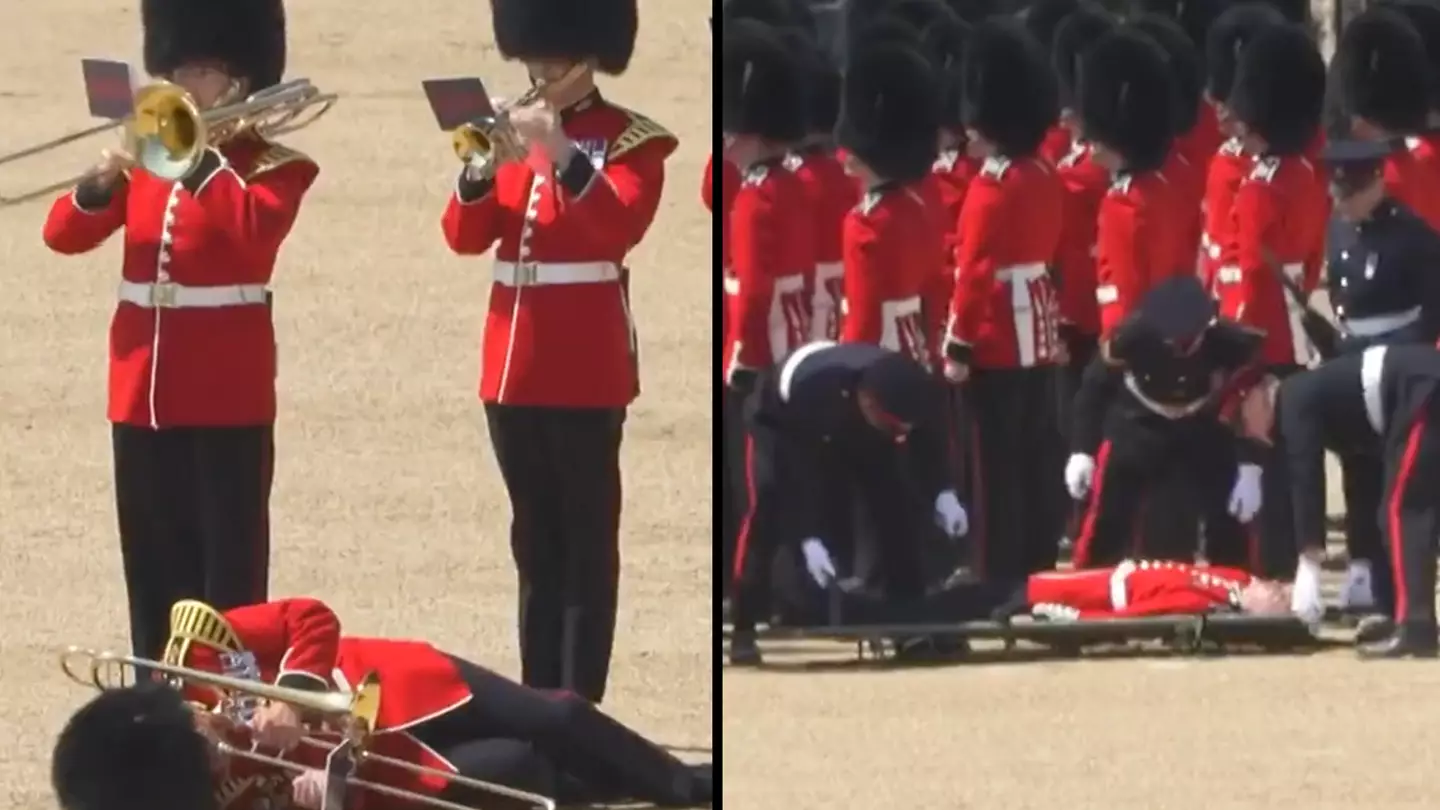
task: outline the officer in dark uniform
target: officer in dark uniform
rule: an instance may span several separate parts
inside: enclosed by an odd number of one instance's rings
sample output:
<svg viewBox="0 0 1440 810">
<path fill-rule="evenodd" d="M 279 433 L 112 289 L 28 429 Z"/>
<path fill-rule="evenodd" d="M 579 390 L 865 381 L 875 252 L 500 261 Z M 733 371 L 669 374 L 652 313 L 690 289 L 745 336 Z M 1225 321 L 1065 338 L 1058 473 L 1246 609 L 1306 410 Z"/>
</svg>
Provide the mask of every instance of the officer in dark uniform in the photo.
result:
<svg viewBox="0 0 1440 810">
<path fill-rule="evenodd" d="M 1379 456 L 1382 472 L 1381 529 L 1395 574 L 1394 623 L 1390 635 L 1360 647 L 1364 657 L 1435 657 L 1438 648 L 1435 609 L 1436 543 L 1440 530 L 1440 490 L 1433 484 L 1440 476 L 1440 351 L 1429 345 L 1377 345 L 1339 356 L 1318 367 L 1289 377 L 1279 388 L 1275 434 L 1289 465 L 1296 532 L 1300 548 L 1292 606 L 1297 614 L 1317 621 L 1322 612 L 1319 596 L 1319 568 L 1325 544 L 1324 452 L 1328 449 L 1342 453 L 1361 452 Z"/>
<path fill-rule="evenodd" d="M 1324 151 L 1335 208 L 1327 239 L 1327 288 L 1340 330 L 1336 349 L 1342 353 L 1359 352 L 1374 344 L 1435 343 L 1437 318 L 1436 293 L 1440 288 L 1440 234 L 1386 192 L 1383 166 L 1396 145 L 1388 141 L 1330 140 Z M 1393 580 L 1385 556 L 1377 517 L 1383 480 L 1379 456 L 1352 451 L 1340 454 L 1346 508 L 1345 525 L 1350 566 L 1341 595 L 1341 606 L 1358 612 L 1376 607 L 1384 614 L 1393 602 Z M 1366 635 L 1383 625 L 1366 623 Z"/>
<path fill-rule="evenodd" d="M 799 553 L 809 577 L 824 586 L 847 574 L 877 585 L 888 600 L 914 600 L 924 592 L 927 576 L 923 566 L 926 514 L 952 539 L 966 534 L 968 518 L 949 482 L 944 442 L 945 428 L 937 380 L 905 355 L 871 344 L 839 344 L 823 341 L 804 345 L 776 367 L 762 372 L 746 406 L 748 487 L 751 498 L 737 544 L 737 573 L 731 605 L 733 664 L 759 663 L 754 630 L 770 586 L 770 574 L 777 552 Z M 853 547 L 860 562 L 848 566 L 843 552 Z"/>
</svg>

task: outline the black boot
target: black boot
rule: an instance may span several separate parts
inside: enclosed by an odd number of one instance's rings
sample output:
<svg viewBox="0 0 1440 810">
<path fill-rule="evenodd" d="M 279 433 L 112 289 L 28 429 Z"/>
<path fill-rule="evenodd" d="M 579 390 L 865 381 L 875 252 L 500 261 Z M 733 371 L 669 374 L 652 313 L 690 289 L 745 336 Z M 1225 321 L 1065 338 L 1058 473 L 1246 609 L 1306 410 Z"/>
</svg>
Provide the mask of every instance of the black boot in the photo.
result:
<svg viewBox="0 0 1440 810">
<path fill-rule="evenodd" d="M 1355 644 L 1360 645 L 1368 645 L 1385 640 L 1395 633 L 1395 624 L 1390 617 L 1380 614 L 1373 614 L 1362 618 L 1356 625 L 1356 635 Z"/>
<path fill-rule="evenodd" d="M 1029 609 L 1028 596 L 1028 587 L 1023 584 L 1016 587 L 1007 599 L 991 612 L 991 619 L 996 622 L 1003 623 L 1008 623 L 1016 616 L 1026 613 Z"/>
<path fill-rule="evenodd" d="M 1358 651 L 1360 658 L 1365 659 L 1434 658 L 1440 655 L 1440 639 L 1437 639 L 1437 628 L 1433 625 L 1402 624 L 1388 637 L 1379 641 L 1361 646 Z"/>
<path fill-rule="evenodd" d="M 737 630 L 732 633 L 730 647 L 729 658 L 731 666 L 758 666 L 763 663 L 754 630 Z"/>
<path fill-rule="evenodd" d="M 707 806 L 711 805 L 713 801 L 713 764 L 689 765 L 692 781 L 691 786 L 690 801 L 692 805 Z"/>
</svg>

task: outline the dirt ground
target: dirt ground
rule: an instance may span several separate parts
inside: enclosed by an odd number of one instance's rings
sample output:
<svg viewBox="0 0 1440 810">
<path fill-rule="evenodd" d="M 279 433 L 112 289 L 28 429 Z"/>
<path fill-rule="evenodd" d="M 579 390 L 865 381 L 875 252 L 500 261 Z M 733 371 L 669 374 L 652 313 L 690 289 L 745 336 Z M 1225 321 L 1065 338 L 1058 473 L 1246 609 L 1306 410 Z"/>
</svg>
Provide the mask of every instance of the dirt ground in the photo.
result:
<svg viewBox="0 0 1440 810">
<path fill-rule="evenodd" d="M 501 62 L 492 46 L 484 0 L 291 3 L 291 71 L 343 96 L 328 118 L 285 142 L 314 156 L 324 168 L 282 256 L 276 284 L 282 397 L 274 520 L 273 594 L 322 596 L 338 609 L 350 633 L 422 637 L 508 672 L 517 671 L 513 623 L 514 584 L 506 538 L 508 509 L 475 396 L 479 332 L 489 280 L 489 260 L 455 258 L 446 250 L 437 224 L 458 167 L 420 92 L 421 78 L 480 74 L 497 93 L 515 95 L 526 86 L 522 69 Z M 9 733 L 0 736 L 0 805 L 25 810 L 50 807 L 46 764 L 53 739 L 68 712 L 88 696 L 60 675 L 55 651 L 68 644 L 126 648 L 124 600 L 113 514 L 108 427 L 104 419 L 105 340 L 119 269 L 118 239 L 85 258 L 64 259 L 48 254 L 39 240 L 46 202 L 0 212 L 0 513 L 6 562 L 0 568 L 0 703 Z M 623 611 L 609 708 L 665 743 L 709 749 L 711 739 L 711 335 L 710 221 L 697 196 L 710 138 L 708 9 L 675 0 L 645 0 L 638 53 L 629 75 L 608 84 L 609 95 L 670 127 L 682 140 L 652 235 L 632 257 L 634 304 L 641 332 L 645 392 L 627 422 Z M 139 3 L 56 0 L 43 4 L 0 3 L 0 24 L 11 46 L 0 49 L 0 153 L 86 126 L 78 60 L 89 55 L 140 60 Z M 0 196 L 76 173 L 116 139 L 103 136 L 45 158 L 0 168 Z"/>
</svg>

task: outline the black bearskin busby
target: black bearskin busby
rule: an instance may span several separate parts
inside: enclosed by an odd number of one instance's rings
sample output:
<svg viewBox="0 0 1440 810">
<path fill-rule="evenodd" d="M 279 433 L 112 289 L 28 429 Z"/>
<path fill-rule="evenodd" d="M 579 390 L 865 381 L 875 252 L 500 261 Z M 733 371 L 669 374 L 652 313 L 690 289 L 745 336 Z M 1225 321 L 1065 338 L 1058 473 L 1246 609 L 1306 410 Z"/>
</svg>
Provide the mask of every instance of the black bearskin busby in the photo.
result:
<svg viewBox="0 0 1440 810">
<path fill-rule="evenodd" d="M 721 128 L 724 133 L 756 136 L 779 143 L 792 143 L 805 138 L 808 126 L 805 64 L 802 59 L 792 52 L 781 31 L 755 20 L 739 19 L 726 24 L 722 33 Z"/>
<path fill-rule="evenodd" d="M 1224 0 L 1136 0 L 1131 4 L 1132 16 L 1136 19 L 1149 15 L 1155 15 L 1173 21 L 1189 39 L 1202 62 L 1208 34 L 1215 20 L 1230 5 Z"/>
<path fill-rule="evenodd" d="M 1155 14 L 1142 14 L 1130 23 L 1134 28 L 1154 40 L 1165 54 L 1175 88 L 1175 124 L 1177 135 L 1189 132 L 1197 123 L 1204 92 L 1204 69 L 1199 50 L 1179 25 L 1171 19 Z"/>
<path fill-rule="evenodd" d="M 1052 46 L 1057 29 L 1066 18 L 1080 8 L 1080 0 L 1030 0 L 1019 12 L 1018 17 L 1032 36 L 1048 51 Z"/>
<path fill-rule="evenodd" d="M 143 49 L 146 72 L 156 76 L 166 76 L 187 63 L 209 61 L 223 63 L 234 77 L 247 79 L 251 93 L 280 83 L 285 70 L 287 49 L 285 9 L 281 0 L 142 0 L 141 12 L 144 41 Z"/>
<path fill-rule="evenodd" d="M 1058 84 L 1059 104 L 1062 109 L 1074 110 L 1078 68 L 1082 54 L 1093 44 L 1115 29 L 1118 23 L 1113 16 L 1102 7 L 1086 4 L 1067 16 L 1055 30 L 1051 48 L 1051 62 Z"/>
<path fill-rule="evenodd" d="M 508 60 L 553 59 L 592 62 L 599 72 L 620 76 L 628 67 L 634 50 L 638 32 L 638 0 L 490 0 L 494 33 L 499 53 Z"/>
<path fill-rule="evenodd" d="M 720 11 L 722 22 L 740 19 L 752 19 L 779 27 L 791 26 L 808 30 L 813 24 L 813 15 L 807 3 L 802 0 L 725 0 Z"/>
<path fill-rule="evenodd" d="M 941 128 L 957 131 L 962 125 L 960 114 L 962 103 L 962 76 L 961 71 L 966 44 L 972 30 L 970 25 L 958 17 L 949 14 L 933 22 L 922 34 L 922 45 L 935 73 L 940 101 L 939 113 Z"/>
<path fill-rule="evenodd" d="M 1390 9 L 1376 7 L 1367 10 L 1348 23 L 1342 32 L 1335 56 L 1338 100 L 1343 112 L 1369 121 L 1393 134 L 1408 134 L 1424 129 L 1430 104 L 1429 85 L 1423 79 L 1428 73 L 1425 43 L 1406 17 Z"/>
<path fill-rule="evenodd" d="M 1428 66 L 1426 74 L 1431 96 L 1430 106 L 1432 110 L 1440 110 L 1440 5 L 1426 0 L 1396 0 L 1383 5 L 1403 14 L 1419 34 L 1425 46 Z"/>
<path fill-rule="evenodd" d="M 969 25 L 974 25 L 986 18 L 1000 12 L 1000 3 L 995 0 L 944 0 L 951 11 Z"/>
<path fill-rule="evenodd" d="M 1228 105 L 1233 116 L 1250 130 L 1265 139 L 1268 145 L 1267 155 L 1297 154 L 1313 144 L 1320 124 L 1325 93 L 1326 65 L 1317 47 L 1306 31 L 1298 25 L 1287 23 L 1263 28 L 1241 51 L 1237 60 L 1235 79 Z"/>
<path fill-rule="evenodd" d="M 1005 18 L 992 18 L 975 27 L 967 43 L 961 69 L 962 95 L 961 119 L 965 127 L 974 129 L 994 145 L 1000 154 L 1012 158 L 1024 157 L 1034 153 L 1058 118 L 1057 82 L 1044 49 L 1021 25 Z"/>
<path fill-rule="evenodd" d="M 895 182 L 908 183 L 921 179 L 929 172 L 937 154 L 937 134 L 939 130 L 938 89 L 933 69 L 926 56 L 900 38 L 864 34 L 851 55 L 842 88 L 840 120 L 836 130 L 836 144 L 864 163 L 878 176 Z"/>
<path fill-rule="evenodd" d="M 61 810 L 158 810 L 165 808 L 192 810 L 216 810 L 218 806 L 211 777 L 210 744 L 197 730 L 190 709 L 186 707 L 179 692 L 164 685 L 150 683 L 101 692 L 72 715 L 56 740 L 51 759 L 51 784 Z"/>
<path fill-rule="evenodd" d="M 798 28 L 774 28 L 793 55 L 801 72 L 806 102 L 806 130 L 808 135 L 823 135 L 828 138 L 832 134 L 837 122 L 840 99 L 841 73 L 818 43 Z"/>
<path fill-rule="evenodd" d="M 1206 92 L 1213 101 L 1223 104 L 1228 103 L 1235 78 L 1238 56 L 1248 42 L 1263 28 L 1285 23 L 1285 17 L 1271 5 L 1257 2 L 1248 2 L 1230 7 L 1218 17 L 1210 28 L 1204 47 L 1204 57 L 1207 73 Z"/>
<path fill-rule="evenodd" d="M 1173 116 L 1166 114 L 1175 105 L 1174 87 L 1163 51 L 1153 40 L 1137 31 L 1123 28 L 1106 35 L 1085 52 L 1081 60 L 1077 86 L 1077 109 L 1084 138 L 1120 154 L 1128 170 L 1138 172 L 1157 169 L 1165 162 L 1175 135 Z"/>
</svg>

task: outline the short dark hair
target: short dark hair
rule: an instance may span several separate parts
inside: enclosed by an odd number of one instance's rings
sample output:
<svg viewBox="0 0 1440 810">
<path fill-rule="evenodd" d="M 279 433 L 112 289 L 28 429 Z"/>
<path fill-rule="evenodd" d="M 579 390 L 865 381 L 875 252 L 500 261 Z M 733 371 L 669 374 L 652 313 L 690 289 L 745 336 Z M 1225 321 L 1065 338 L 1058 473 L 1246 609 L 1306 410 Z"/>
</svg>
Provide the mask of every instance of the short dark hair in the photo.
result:
<svg viewBox="0 0 1440 810">
<path fill-rule="evenodd" d="M 58 738 L 52 755 L 51 772 L 52 787 L 62 810 L 218 810 L 211 773 L 209 743 L 196 728 L 193 716 L 178 692 L 162 684 L 146 684 L 104 691 L 72 715 Z"/>
</svg>

